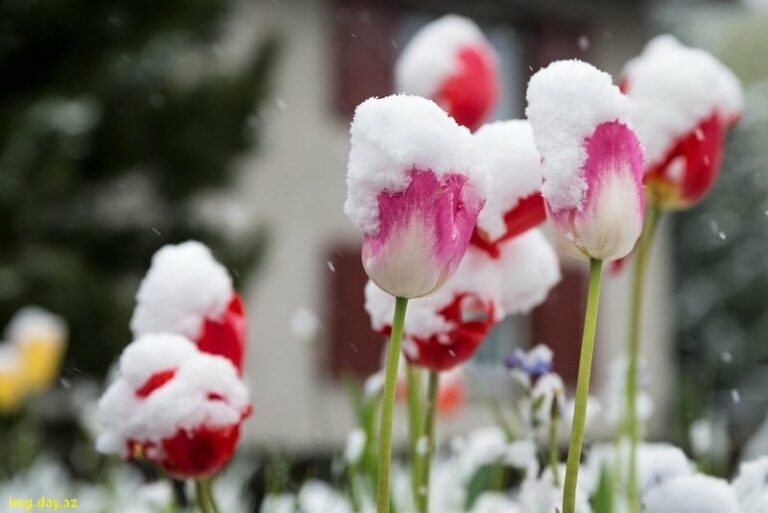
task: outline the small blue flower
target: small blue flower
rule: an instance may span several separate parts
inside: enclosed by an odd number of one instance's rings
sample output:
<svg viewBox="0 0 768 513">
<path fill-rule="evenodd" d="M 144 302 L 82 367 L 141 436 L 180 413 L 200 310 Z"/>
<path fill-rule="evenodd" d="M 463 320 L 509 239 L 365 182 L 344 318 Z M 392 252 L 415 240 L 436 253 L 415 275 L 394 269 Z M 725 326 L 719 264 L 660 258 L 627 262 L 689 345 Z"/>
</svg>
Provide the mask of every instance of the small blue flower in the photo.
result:
<svg viewBox="0 0 768 513">
<path fill-rule="evenodd" d="M 552 367 L 552 351 L 547 347 L 543 345 L 538 345 L 526 352 L 521 349 L 517 349 L 505 358 L 505 365 L 511 370 L 518 370 L 532 377 L 538 377 L 551 371 Z"/>
</svg>

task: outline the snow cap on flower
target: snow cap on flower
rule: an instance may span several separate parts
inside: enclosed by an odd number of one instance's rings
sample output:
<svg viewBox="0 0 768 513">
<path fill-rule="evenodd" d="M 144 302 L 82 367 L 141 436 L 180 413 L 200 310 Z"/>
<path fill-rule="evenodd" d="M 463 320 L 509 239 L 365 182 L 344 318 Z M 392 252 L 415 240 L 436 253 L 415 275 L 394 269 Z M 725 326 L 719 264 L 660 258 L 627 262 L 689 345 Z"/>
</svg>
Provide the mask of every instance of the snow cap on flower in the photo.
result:
<svg viewBox="0 0 768 513">
<path fill-rule="evenodd" d="M 649 513 L 740 513 L 738 501 L 732 487 L 724 480 L 700 474 L 682 476 L 671 479 L 654 488 L 644 497 L 645 511 Z"/>
<path fill-rule="evenodd" d="M 533 377 L 537 377 L 549 372 L 552 368 L 553 357 L 553 353 L 550 348 L 543 344 L 539 344 L 527 351 L 525 351 L 519 348 L 505 358 L 505 365 L 510 369 L 514 369 L 519 370 Z"/>
<path fill-rule="evenodd" d="M 137 304 L 131 320 L 131 328 L 135 338 L 152 333 L 175 333 L 193 340 L 201 351 L 228 357 L 240 371 L 243 362 L 245 335 L 244 307 L 238 294 L 234 291 L 228 271 L 213 257 L 208 247 L 198 241 L 189 241 L 176 245 L 166 245 L 154 254 L 151 266 L 141 284 L 137 294 Z"/>
<path fill-rule="evenodd" d="M 216 261 L 208 248 L 200 242 L 190 241 L 177 245 L 166 245 L 154 254 L 151 266 L 141 284 L 137 294 L 137 305 L 131 321 L 131 328 L 135 337 L 150 333 L 166 332 L 177 333 L 191 339 L 195 339 L 201 334 L 204 318 L 215 318 L 223 314 L 230 299 L 233 291 L 231 278 L 224 267 Z"/>
<path fill-rule="evenodd" d="M 484 242 L 491 244 L 513 237 L 543 222 L 546 217 L 543 200 L 540 193 L 542 183 L 541 166 L 541 158 L 537 150 L 530 124 L 524 120 L 510 120 L 483 125 L 475 134 L 475 140 L 478 147 L 478 155 L 492 181 L 492 187 L 488 194 L 486 203 L 478 218 L 476 234 Z"/>
<path fill-rule="evenodd" d="M 424 26 L 406 45 L 395 65 L 395 79 L 397 91 L 433 99 L 461 124 L 471 129 L 476 128 L 490 113 L 496 100 L 498 89 L 497 66 L 495 51 L 475 23 L 464 17 L 453 15 L 446 15 Z"/>
<path fill-rule="evenodd" d="M 393 296 L 411 298 L 424 296 L 437 290 L 456 270 L 466 249 L 485 197 L 486 177 L 477 167 L 472 137 L 468 130 L 459 126 L 433 102 L 419 97 L 399 95 L 378 99 L 373 97 L 357 107 L 351 127 L 351 145 L 347 173 L 348 194 L 344 210 L 352 222 L 364 232 L 363 249 L 363 265 L 371 279 Z"/>
<path fill-rule="evenodd" d="M 99 401 L 99 419 L 103 428 L 97 439 L 97 447 L 100 452 L 118 454 L 126 458 L 134 458 L 137 454 L 161 466 L 171 475 L 183 477 L 203 476 L 218 470 L 231 456 L 239 435 L 240 424 L 250 413 L 247 391 L 231 362 L 225 358 L 200 352 L 191 341 L 179 335 L 169 334 L 150 334 L 142 337 L 128 346 L 121 356 L 118 376 Z"/>
<path fill-rule="evenodd" d="M 526 113 L 533 129 L 535 141 L 542 158 L 544 183 L 541 190 L 553 223 L 554 232 L 565 249 L 575 256 L 611 261 L 622 257 L 631 251 L 641 231 L 644 212 L 644 197 L 642 185 L 642 152 L 636 136 L 629 126 L 630 102 L 613 83 L 609 75 L 584 62 L 572 60 L 554 62 L 534 75 L 528 84 Z"/>
<path fill-rule="evenodd" d="M 744 103 L 742 86 L 731 70 L 706 51 L 685 46 L 671 35 L 662 35 L 651 40 L 641 54 L 627 63 L 621 85 L 636 106 L 632 123 L 645 150 L 646 160 L 646 181 L 651 189 L 652 198 L 666 208 L 676 208 L 688 206 L 702 197 L 712 186 L 716 178 L 722 153 L 725 131 L 740 118 Z"/>
</svg>

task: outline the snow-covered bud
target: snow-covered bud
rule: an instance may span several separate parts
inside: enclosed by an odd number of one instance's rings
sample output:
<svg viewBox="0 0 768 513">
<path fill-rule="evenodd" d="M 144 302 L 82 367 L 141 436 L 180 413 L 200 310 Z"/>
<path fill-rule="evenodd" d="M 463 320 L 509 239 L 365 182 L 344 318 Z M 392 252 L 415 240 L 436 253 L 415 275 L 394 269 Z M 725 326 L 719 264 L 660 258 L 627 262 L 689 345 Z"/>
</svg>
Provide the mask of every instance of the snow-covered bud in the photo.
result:
<svg viewBox="0 0 768 513">
<path fill-rule="evenodd" d="M 24 386 L 28 392 L 38 392 L 47 389 L 58 376 L 66 347 L 68 332 L 67 323 L 59 316 L 51 313 L 39 307 L 32 306 L 23 308 L 16 313 L 8 325 L 6 332 L 7 339 L 17 348 L 20 359 Z"/>
<path fill-rule="evenodd" d="M 648 199 L 662 208 L 675 209 L 690 207 L 708 193 L 717 178 L 727 130 L 740 119 L 743 108 L 743 94 L 741 85 L 732 71 L 704 50 L 686 47 L 670 35 L 662 35 L 650 41 L 641 55 L 629 61 L 623 75 L 622 88 L 636 106 L 633 118 L 633 125 L 646 153 L 645 183 L 648 187 Z"/>
<path fill-rule="evenodd" d="M 486 119 L 494 107 L 498 93 L 497 58 L 494 50 L 475 23 L 468 19 L 457 15 L 446 15 L 426 25 L 415 35 L 404 49 L 395 66 L 396 88 L 398 92 L 417 95 L 434 100 L 460 124 L 474 130 Z"/>
<path fill-rule="evenodd" d="M 459 126 L 433 102 L 420 97 L 399 95 L 367 100 L 357 107 L 351 127 L 351 145 L 347 175 L 348 192 L 345 210 L 348 216 L 364 233 L 362 253 L 363 265 L 368 275 L 380 288 L 395 297 L 418 298 L 435 292 L 455 273 L 465 252 L 485 197 L 485 176 L 476 169 L 473 140 L 468 130 Z"/>
<path fill-rule="evenodd" d="M 532 130 L 529 123 L 523 120 L 512 120 L 487 124 L 476 131 L 475 138 L 478 149 L 478 158 L 493 182 L 485 205 L 478 218 L 478 222 L 471 242 L 484 249 L 493 256 L 498 256 L 500 244 L 546 221 L 546 212 L 543 199 L 540 192 L 542 182 L 541 169 L 541 158 L 536 147 Z"/>
<path fill-rule="evenodd" d="M 536 144 L 542 157 L 544 182 L 542 189 L 554 233 L 564 250 L 579 258 L 612 261 L 627 255 L 633 248 L 641 232 L 644 214 L 643 157 L 639 142 L 629 125 L 630 102 L 613 83 L 609 75 L 581 61 L 557 61 L 538 72 L 530 80 L 527 92 L 528 106 L 526 112 L 533 128 Z"/>
<path fill-rule="evenodd" d="M 137 294 L 137 305 L 131 321 L 131 328 L 135 338 L 152 333 L 173 333 L 185 336 L 195 342 L 200 351 L 228 358 L 241 373 L 244 362 L 246 323 L 243 303 L 239 295 L 234 291 L 231 278 L 224 267 L 214 259 L 208 247 L 196 241 L 189 241 L 178 245 L 166 245 L 154 254 L 151 266 L 142 282 Z"/>
<path fill-rule="evenodd" d="M 239 437 L 241 423 L 251 412 L 247 391 L 231 361 L 223 357 L 200 352 L 190 340 L 176 334 L 149 334 L 135 341 L 126 348 L 120 359 L 118 376 L 99 401 L 98 416 L 102 429 L 96 442 L 99 452 L 117 454 L 127 459 L 144 458 L 160 466 L 170 475 L 177 478 L 195 478 L 209 475 L 220 469 L 231 457 Z"/>
</svg>

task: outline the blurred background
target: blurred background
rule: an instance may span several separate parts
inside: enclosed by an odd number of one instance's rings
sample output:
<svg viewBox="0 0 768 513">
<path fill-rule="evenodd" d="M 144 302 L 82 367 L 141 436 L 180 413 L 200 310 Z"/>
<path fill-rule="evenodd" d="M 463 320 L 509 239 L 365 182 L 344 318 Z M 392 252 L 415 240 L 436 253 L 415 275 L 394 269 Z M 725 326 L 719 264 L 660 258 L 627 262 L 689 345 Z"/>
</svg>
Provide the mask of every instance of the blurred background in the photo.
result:
<svg viewBox="0 0 768 513">
<path fill-rule="evenodd" d="M 652 260 L 643 342 L 655 407 L 650 436 L 689 445 L 692 427 L 703 426 L 722 442 L 716 458 L 725 473 L 740 451 L 768 451 L 768 422 L 761 429 L 768 403 L 768 308 L 768 164 L 768 4 L 764 1 L 540 0 L 400 1 L 348 0 L 98 0 L 5 0 L 0 9 L 0 326 L 24 305 L 39 305 L 65 318 L 70 330 L 61 368 L 46 391 L 0 411 L 0 477 L 8 478 L 43 454 L 60 459 L 73 474 L 95 477 L 105 463 L 93 451 L 88 432 L 93 400 L 101 393 L 108 370 L 130 338 L 128 324 L 138 284 L 154 252 L 164 244 L 196 239 L 206 243 L 229 269 L 247 302 L 250 337 L 246 375 L 255 407 L 242 443 L 244 453 L 259 457 L 281 454 L 308 465 L 326 461 L 340 451 L 354 418 L 345 383 L 366 378 L 379 368 L 384 340 L 372 332 L 362 305 L 365 276 L 358 257 L 360 236 L 342 213 L 349 122 L 355 106 L 365 98 L 392 93 L 393 65 L 401 48 L 420 26 L 449 11 L 468 16 L 480 24 L 500 55 L 502 93 L 494 119 L 522 117 L 526 82 L 534 71 L 556 59 L 579 57 L 619 77 L 623 65 L 655 34 L 669 31 L 688 44 L 708 49 L 733 68 L 745 85 L 747 100 L 743 121 L 730 136 L 719 182 L 709 197 L 694 210 L 666 218 Z M 546 303 L 529 315 L 510 318 L 498 327 L 467 367 L 473 378 L 502 400 L 512 392 L 501 361 L 513 348 L 545 343 L 555 351 L 555 367 L 571 385 L 575 382 L 585 287 L 585 266 L 563 257 L 563 280 Z M 628 273 L 616 272 L 605 285 L 593 394 L 610 386 L 609 365 L 624 348 Z M 441 422 L 441 437 L 493 421 L 485 403 L 470 389 L 464 404 Z M 8 384 L 0 361 L 0 388 Z"/>
</svg>

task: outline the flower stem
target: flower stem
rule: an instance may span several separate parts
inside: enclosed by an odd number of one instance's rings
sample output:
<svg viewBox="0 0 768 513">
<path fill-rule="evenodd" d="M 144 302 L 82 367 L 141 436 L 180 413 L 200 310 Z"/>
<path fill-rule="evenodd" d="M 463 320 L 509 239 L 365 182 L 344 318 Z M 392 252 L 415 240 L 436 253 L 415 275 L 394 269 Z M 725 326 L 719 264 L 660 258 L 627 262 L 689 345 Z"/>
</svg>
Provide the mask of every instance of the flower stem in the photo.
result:
<svg viewBox="0 0 768 513">
<path fill-rule="evenodd" d="M 408 298 L 396 298 L 396 302 L 389 347 L 387 355 L 380 424 L 377 482 L 377 513 L 388 513 L 390 508 L 390 494 L 392 434 L 394 406 L 400 354 L 407 302 Z"/>
<path fill-rule="evenodd" d="M 423 385 L 421 371 L 415 366 L 408 363 L 407 370 L 407 387 L 409 418 L 410 453 L 412 464 L 411 482 L 414 504 L 418 503 L 419 476 L 421 475 L 422 456 L 417 450 L 417 446 L 422 427 L 422 398 L 421 394 Z"/>
<path fill-rule="evenodd" d="M 557 435 L 558 431 L 558 423 L 559 417 L 557 414 L 553 414 L 550 419 L 549 432 L 549 463 L 551 468 L 553 481 L 554 486 L 559 489 L 560 485 L 559 466 L 559 462 L 558 439 Z"/>
<path fill-rule="evenodd" d="M 563 513 L 575 513 L 575 507 L 576 489 L 586 421 L 586 414 L 597 321 L 601 280 L 602 260 L 591 259 L 590 263 L 588 292 L 579 366 L 572 428 L 568 453 L 563 500 Z"/>
<path fill-rule="evenodd" d="M 437 398 L 439 387 L 439 371 L 429 371 L 427 398 L 421 438 L 418 442 L 419 446 L 426 440 L 426 453 L 422 457 L 417 494 L 417 511 L 420 513 L 428 513 L 429 507 L 429 495 L 431 466 L 432 460 L 435 450 L 435 428 L 436 420 Z"/>
<path fill-rule="evenodd" d="M 629 438 L 630 444 L 627 475 L 627 497 L 629 513 L 639 513 L 640 509 L 639 495 L 637 479 L 637 448 L 639 443 L 640 433 L 637 409 L 637 375 L 640 351 L 640 336 L 642 316 L 642 307 L 649 256 L 660 215 L 658 207 L 652 206 L 647 211 L 643 230 L 635 251 L 629 317 L 628 350 L 628 362 L 625 387 L 626 395 L 624 427 L 625 435 Z"/>
<path fill-rule="evenodd" d="M 211 478 L 200 478 L 195 481 L 196 499 L 201 512 L 202 513 L 219 513 L 217 506 L 215 502 L 211 487 Z"/>
</svg>

